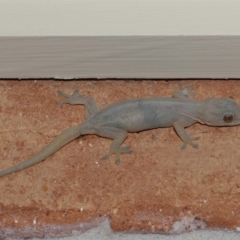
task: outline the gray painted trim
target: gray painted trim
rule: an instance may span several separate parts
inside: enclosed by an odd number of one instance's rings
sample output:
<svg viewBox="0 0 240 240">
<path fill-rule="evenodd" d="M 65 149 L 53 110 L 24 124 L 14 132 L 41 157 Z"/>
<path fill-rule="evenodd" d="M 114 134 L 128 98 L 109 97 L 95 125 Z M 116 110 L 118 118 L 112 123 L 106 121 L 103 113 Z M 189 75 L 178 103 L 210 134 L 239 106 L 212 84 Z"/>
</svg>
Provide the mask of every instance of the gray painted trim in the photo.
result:
<svg viewBox="0 0 240 240">
<path fill-rule="evenodd" d="M 240 78 L 240 36 L 130 36 L 109 36 L 81 37 L 0 37 L 0 78 L 59 78 L 63 79 L 82 78 L 162 78 Z"/>
</svg>

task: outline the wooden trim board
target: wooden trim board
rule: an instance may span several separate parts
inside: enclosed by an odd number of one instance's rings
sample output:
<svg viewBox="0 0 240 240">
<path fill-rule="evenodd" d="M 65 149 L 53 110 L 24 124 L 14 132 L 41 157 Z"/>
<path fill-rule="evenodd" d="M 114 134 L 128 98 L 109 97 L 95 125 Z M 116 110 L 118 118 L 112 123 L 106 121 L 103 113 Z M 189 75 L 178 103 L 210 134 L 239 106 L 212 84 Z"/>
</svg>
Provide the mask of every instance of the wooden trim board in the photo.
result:
<svg viewBox="0 0 240 240">
<path fill-rule="evenodd" d="M 240 21 L 240 2 L 235 0 L 213 0 L 209 1 L 195 0 L 150 0 L 146 1 L 136 0 L 50 0 L 0 0 L 0 78 L 59 78 L 63 79 L 82 78 L 240 78 L 240 29 L 238 25 Z"/>
<path fill-rule="evenodd" d="M 5 47 L 1 48 L 0 63 L 0 78 L 58 78 L 62 79 L 85 78 L 239 78 L 240 74 L 240 41 L 239 37 L 139 37 L 56 37 L 0 38 L 0 45 Z"/>
</svg>

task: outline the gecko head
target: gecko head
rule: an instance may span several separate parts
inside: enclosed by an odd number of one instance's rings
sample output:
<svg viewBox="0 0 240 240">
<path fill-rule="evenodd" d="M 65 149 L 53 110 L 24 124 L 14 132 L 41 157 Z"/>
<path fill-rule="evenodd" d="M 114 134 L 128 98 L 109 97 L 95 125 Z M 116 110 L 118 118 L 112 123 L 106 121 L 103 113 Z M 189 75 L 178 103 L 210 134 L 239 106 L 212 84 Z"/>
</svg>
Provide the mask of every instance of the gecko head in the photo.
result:
<svg viewBox="0 0 240 240">
<path fill-rule="evenodd" d="M 239 125 L 240 123 L 240 106 L 238 105 L 237 104 L 235 100 L 231 98 L 209 98 L 204 100 L 203 99 L 202 106 L 200 109 L 199 116 L 200 122 L 201 122 L 207 125 L 214 126 L 232 126 Z"/>
</svg>

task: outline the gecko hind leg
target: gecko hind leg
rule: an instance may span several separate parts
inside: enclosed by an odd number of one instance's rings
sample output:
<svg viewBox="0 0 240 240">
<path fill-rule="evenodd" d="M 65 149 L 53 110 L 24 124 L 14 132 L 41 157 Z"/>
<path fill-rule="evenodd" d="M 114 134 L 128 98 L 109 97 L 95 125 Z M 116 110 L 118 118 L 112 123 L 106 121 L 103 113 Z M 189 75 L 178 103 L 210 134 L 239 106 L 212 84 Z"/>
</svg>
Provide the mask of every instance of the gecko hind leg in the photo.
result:
<svg viewBox="0 0 240 240">
<path fill-rule="evenodd" d="M 94 114 L 99 111 L 99 109 L 96 102 L 94 98 L 90 97 L 88 97 L 79 94 L 79 90 L 77 89 L 75 89 L 73 93 L 70 95 L 67 94 L 61 91 L 58 91 L 58 94 L 61 96 L 65 98 L 65 99 L 57 101 L 57 104 L 61 105 L 61 104 L 84 105 L 85 107 L 85 117 L 86 121 L 88 119 Z"/>
<path fill-rule="evenodd" d="M 120 154 L 124 154 L 124 153 L 128 154 L 132 153 L 132 152 L 129 146 L 121 146 L 121 145 L 127 137 L 127 131 L 125 130 L 112 127 L 101 127 L 97 129 L 96 130 L 96 134 L 99 136 L 113 139 L 113 141 L 111 145 L 108 153 L 102 157 L 102 160 L 106 160 L 107 159 L 113 154 L 117 155 L 116 156 L 115 162 L 117 165 L 120 164 Z"/>
<path fill-rule="evenodd" d="M 107 160 L 110 156 L 110 155 L 114 153 L 116 156 L 115 162 L 117 166 L 118 165 L 120 164 L 120 154 L 128 154 L 132 153 L 132 151 L 129 146 L 120 146 L 115 150 L 111 149 L 111 146 L 109 151 L 104 157 L 103 155 L 102 160 Z"/>
</svg>

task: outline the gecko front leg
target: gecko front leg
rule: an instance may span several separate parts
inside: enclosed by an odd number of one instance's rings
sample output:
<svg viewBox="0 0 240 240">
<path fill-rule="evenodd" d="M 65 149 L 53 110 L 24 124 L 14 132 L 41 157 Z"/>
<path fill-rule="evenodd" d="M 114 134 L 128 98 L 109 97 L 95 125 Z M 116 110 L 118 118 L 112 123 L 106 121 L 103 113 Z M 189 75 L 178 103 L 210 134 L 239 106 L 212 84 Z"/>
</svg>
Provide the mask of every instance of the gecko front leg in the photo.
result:
<svg viewBox="0 0 240 240">
<path fill-rule="evenodd" d="M 187 88 L 185 88 L 180 82 L 179 87 L 180 90 L 172 93 L 172 97 L 174 98 L 178 98 L 182 99 L 191 97 L 196 95 L 196 93 L 192 91 L 193 89 L 193 85 L 191 85 Z"/>
<path fill-rule="evenodd" d="M 186 133 L 185 129 L 184 128 L 185 125 L 183 120 L 178 120 L 180 121 L 177 121 L 173 124 L 174 128 L 178 135 L 181 139 L 183 141 L 183 145 L 181 147 L 182 150 L 186 148 L 187 145 L 189 145 L 193 147 L 193 148 L 197 148 L 198 146 L 197 144 L 192 141 L 196 141 L 197 140 L 201 138 L 199 137 L 192 137 Z"/>
</svg>

